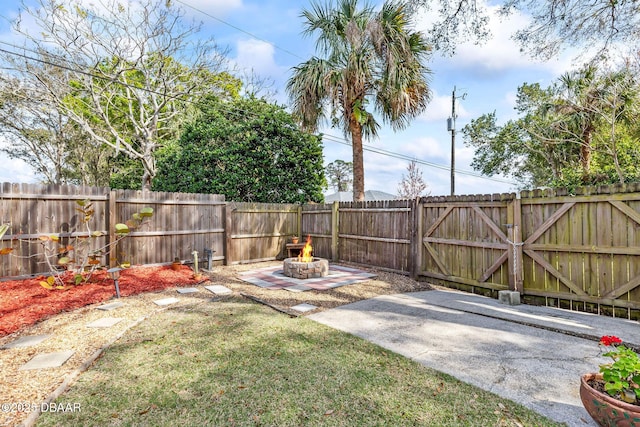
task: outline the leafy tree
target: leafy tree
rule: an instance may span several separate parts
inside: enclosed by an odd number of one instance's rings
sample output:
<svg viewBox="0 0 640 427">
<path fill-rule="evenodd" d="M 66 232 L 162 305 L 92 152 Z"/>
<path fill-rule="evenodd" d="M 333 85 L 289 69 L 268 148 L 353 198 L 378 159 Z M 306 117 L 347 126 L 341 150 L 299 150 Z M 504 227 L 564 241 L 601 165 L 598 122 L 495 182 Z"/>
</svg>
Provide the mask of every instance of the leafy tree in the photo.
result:
<svg viewBox="0 0 640 427">
<path fill-rule="evenodd" d="M 402 179 L 398 187 L 398 195 L 402 198 L 412 199 L 430 194 L 430 192 L 425 192 L 428 186 L 423 180 L 422 171 L 417 167 L 417 162 L 414 160 L 408 164 L 407 169 L 408 172 L 406 176 L 403 173 Z"/>
<path fill-rule="evenodd" d="M 457 45 L 463 41 L 474 40 L 478 43 L 486 40 L 491 36 L 487 26 L 489 21 L 488 11 L 476 0 L 414 0 L 406 4 L 414 11 L 420 9 L 427 11 L 431 17 L 436 17 L 435 21 L 429 27 L 427 33 L 429 42 L 435 50 L 453 54 Z M 432 13 L 435 9 L 436 13 Z"/>
<path fill-rule="evenodd" d="M 587 2 L 580 0 L 504 0 L 491 3 L 501 6 L 501 13 L 505 16 L 517 10 L 532 17 L 531 23 L 526 27 L 518 30 L 513 36 L 521 45 L 524 50 L 537 57 L 550 58 L 566 46 L 598 48 L 602 54 L 616 45 L 632 47 L 637 46 L 640 29 L 639 0 L 620 1 L 598 0 Z M 428 32 L 435 49 L 447 52 L 453 52 L 460 41 L 471 39 L 479 41 L 487 39 L 490 35 L 488 28 L 488 9 L 476 0 L 415 0 L 410 3 L 413 8 L 422 8 L 428 11 L 437 10 L 437 16 Z"/>
<path fill-rule="evenodd" d="M 637 45 L 640 22 L 638 11 L 640 4 L 638 0 L 623 1 L 597 0 L 590 2 L 579 0 L 506 0 L 503 4 L 503 14 L 515 10 L 520 10 L 532 16 L 532 21 L 527 27 L 516 32 L 515 37 L 528 52 L 535 56 L 549 58 L 559 52 L 563 46 L 599 48 L 603 52 L 618 45 L 632 46 Z"/>
<path fill-rule="evenodd" d="M 26 37 L 34 52 L 31 60 L 8 59 L 11 68 L 52 96 L 59 113 L 71 120 L 98 145 L 109 147 L 117 154 L 123 153 L 141 163 L 144 171 L 141 180 L 142 189 L 148 189 L 157 171 L 154 154 L 182 121 L 192 102 L 209 92 L 237 91 L 239 86 L 222 74 L 225 55 L 210 41 L 200 42 L 193 38 L 199 27 L 184 25 L 182 20 L 183 12 L 169 2 L 157 0 L 142 0 L 131 3 L 108 0 L 103 4 L 86 6 L 82 0 L 72 0 L 62 3 L 57 0 L 39 0 L 37 7 L 24 9 L 33 18 L 40 31 L 35 35 L 23 30 L 18 19 L 15 29 Z M 41 72 L 42 67 L 32 67 L 33 63 L 50 63 L 65 70 L 65 79 L 71 82 L 74 92 L 70 93 L 59 80 L 57 74 L 45 74 Z M 222 77 L 222 85 L 215 80 Z"/>
<path fill-rule="evenodd" d="M 0 74 L 0 132 L 6 136 L 10 144 L 0 149 L 11 158 L 20 159 L 30 165 L 43 182 L 55 184 L 83 184 L 99 186 L 108 186 L 109 172 L 109 153 L 100 147 L 96 147 L 87 143 L 88 136 L 78 128 L 78 126 L 59 111 L 48 93 L 7 74 Z M 62 74 L 60 70 L 45 65 L 46 72 Z"/>
<path fill-rule="evenodd" d="M 602 107 L 599 111 L 599 121 L 602 125 L 602 151 L 614 161 L 612 166 L 620 182 L 640 180 L 640 148 L 637 143 L 640 136 L 640 128 L 638 120 L 640 113 L 638 106 L 640 95 L 640 83 L 637 79 L 637 72 L 628 67 L 620 71 L 609 74 L 605 77 L 606 96 L 599 102 Z"/>
<path fill-rule="evenodd" d="M 597 79 L 595 66 L 588 66 L 583 69 L 562 75 L 559 80 L 558 90 L 560 93 L 555 102 L 555 108 L 563 117 L 562 124 L 565 132 L 575 134 L 580 146 L 580 160 L 584 178 L 589 176 L 591 167 L 592 143 L 593 135 L 596 130 L 596 122 L 602 97 L 600 95 L 602 90 Z"/>
<path fill-rule="evenodd" d="M 121 153 L 112 160 L 112 169 L 109 178 L 109 186 L 114 189 L 139 189 L 140 187 L 141 178 L 144 174 L 144 169 L 142 163 L 135 160 L 122 153 Z M 159 148 L 154 154 L 155 159 L 160 159 L 165 148 Z"/>
<path fill-rule="evenodd" d="M 363 138 L 376 137 L 379 125 L 373 114 L 374 110 L 395 129 L 401 129 L 424 110 L 430 98 L 426 67 L 424 61 L 430 49 L 421 33 L 412 31 L 409 13 L 404 3 L 385 2 L 378 13 L 366 3 L 360 8 L 358 0 L 339 0 L 322 4 L 312 2 L 311 10 L 304 10 L 302 15 L 305 19 L 305 35 L 318 34 L 317 47 L 323 57 L 314 57 L 295 67 L 287 86 L 294 113 L 301 121 L 305 129 L 316 130 L 325 117 L 325 106 L 329 107 L 332 126 L 341 128 L 351 140 L 353 149 L 353 175 L 354 201 L 364 200 Z"/>
<path fill-rule="evenodd" d="M 492 175 L 497 173 L 511 175 L 525 187 L 552 186 L 571 186 L 634 181 L 638 179 L 638 164 L 640 152 L 637 142 L 640 132 L 637 103 L 640 86 L 634 72 L 627 68 L 616 71 L 598 72 L 591 67 L 561 77 L 556 84 L 544 89 L 537 84 L 524 84 L 518 89 L 517 110 L 522 117 L 497 126 L 495 113 L 486 114 L 473 121 L 463 129 L 466 144 L 473 146 L 477 150 L 471 166 L 485 174 Z"/>
<path fill-rule="evenodd" d="M 187 125 L 178 143 L 168 149 L 158 163 L 159 173 L 154 180 L 153 189 L 161 191 L 170 191 L 224 194 L 228 200 L 238 201 L 288 203 L 321 202 L 323 198 L 322 190 L 326 185 L 322 163 L 322 148 L 320 138 L 300 131 L 291 116 L 281 107 L 253 98 L 224 102 L 212 96 L 201 105 L 202 113 L 196 120 Z"/>
<path fill-rule="evenodd" d="M 474 147 L 475 151 L 471 166 L 485 175 L 492 176 L 496 174 L 511 176 L 525 188 L 549 185 L 550 182 L 561 180 L 563 168 L 566 164 L 568 158 L 575 158 L 571 154 L 571 149 L 575 153 L 575 147 L 570 144 L 562 144 L 557 141 L 542 138 L 527 129 L 527 124 L 532 124 L 536 121 L 542 124 L 543 120 L 539 117 L 527 117 L 508 122 L 502 126 L 498 126 L 495 111 L 473 120 L 463 128 L 465 144 Z"/>
<path fill-rule="evenodd" d="M 325 169 L 325 172 L 331 186 L 338 192 L 344 191 L 348 191 L 353 182 L 353 162 L 348 162 L 338 159 L 333 162 L 328 164 Z"/>
</svg>

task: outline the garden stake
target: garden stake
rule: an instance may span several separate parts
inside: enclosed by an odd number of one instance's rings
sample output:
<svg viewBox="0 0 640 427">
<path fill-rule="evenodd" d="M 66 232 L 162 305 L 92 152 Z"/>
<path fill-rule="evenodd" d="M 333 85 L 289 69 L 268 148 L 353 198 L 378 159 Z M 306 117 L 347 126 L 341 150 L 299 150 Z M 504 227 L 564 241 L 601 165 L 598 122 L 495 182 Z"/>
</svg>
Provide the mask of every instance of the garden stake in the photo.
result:
<svg viewBox="0 0 640 427">
<path fill-rule="evenodd" d="M 197 251 L 193 251 L 192 253 L 194 260 L 194 270 L 195 274 L 198 274 L 198 253 Z"/>
<path fill-rule="evenodd" d="M 120 298 L 120 293 L 118 280 L 120 275 L 120 271 L 123 269 L 119 267 L 115 267 L 108 270 L 107 271 L 107 272 L 114 281 L 115 288 L 116 292 L 116 298 Z"/>
<path fill-rule="evenodd" d="M 205 248 L 204 251 L 205 256 L 207 257 L 208 265 L 207 269 L 210 271 L 212 268 L 213 257 L 213 253 L 217 251 L 207 248 Z"/>
</svg>

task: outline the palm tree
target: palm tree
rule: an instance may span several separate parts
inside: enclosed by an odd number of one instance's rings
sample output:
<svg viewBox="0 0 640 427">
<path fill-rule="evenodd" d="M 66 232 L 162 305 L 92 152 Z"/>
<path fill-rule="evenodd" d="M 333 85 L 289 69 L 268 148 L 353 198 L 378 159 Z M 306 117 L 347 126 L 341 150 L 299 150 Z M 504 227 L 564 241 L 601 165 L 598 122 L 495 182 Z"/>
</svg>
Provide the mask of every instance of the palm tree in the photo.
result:
<svg viewBox="0 0 640 427">
<path fill-rule="evenodd" d="M 341 127 L 346 137 L 350 137 L 353 149 L 353 192 L 355 201 L 364 200 L 363 138 L 375 137 L 380 126 L 374 117 L 371 108 L 396 130 L 405 128 L 411 120 L 424 110 L 430 98 L 430 91 L 427 79 L 429 71 L 423 63 L 430 50 L 423 35 L 410 29 L 410 17 L 405 2 L 386 1 L 377 13 L 368 3 L 359 9 L 357 0 L 337 0 L 322 4 L 312 2 L 310 10 L 304 10 L 302 15 L 306 20 L 304 34 L 308 36 L 317 33 L 317 48 L 323 57 L 314 57 L 294 68 L 294 74 L 286 84 L 293 110 L 306 130 L 315 131 L 326 117 L 325 106 L 329 108 L 332 127 Z"/>
<path fill-rule="evenodd" d="M 593 135 L 597 128 L 596 124 L 603 94 L 601 83 L 598 79 L 597 70 L 595 66 L 590 65 L 580 70 L 565 74 L 560 77 L 560 97 L 557 102 L 556 110 L 563 115 L 567 124 L 578 137 L 580 145 L 580 158 L 583 176 L 583 181 L 587 181 L 591 172 L 591 162 L 593 147 L 592 143 Z"/>
</svg>

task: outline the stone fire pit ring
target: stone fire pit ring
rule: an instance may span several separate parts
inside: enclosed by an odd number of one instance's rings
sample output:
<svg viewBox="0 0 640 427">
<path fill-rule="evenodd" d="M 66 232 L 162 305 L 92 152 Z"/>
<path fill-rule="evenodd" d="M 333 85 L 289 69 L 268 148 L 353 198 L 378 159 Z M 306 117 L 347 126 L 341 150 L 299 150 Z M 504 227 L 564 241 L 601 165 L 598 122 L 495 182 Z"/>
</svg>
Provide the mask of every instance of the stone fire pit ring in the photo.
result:
<svg viewBox="0 0 640 427">
<path fill-rule="evenodd" d="M 286 276 L 302 280 L 316 278 L 327 277 L 329 270 L 329 264 L 328 260 L 321 258 L 316 258 L 314 257 L 312 262 L 302 262 L 298 261 L 298 258 L 286 258 L 283 263 L 283 274 Z"/>
</svg>

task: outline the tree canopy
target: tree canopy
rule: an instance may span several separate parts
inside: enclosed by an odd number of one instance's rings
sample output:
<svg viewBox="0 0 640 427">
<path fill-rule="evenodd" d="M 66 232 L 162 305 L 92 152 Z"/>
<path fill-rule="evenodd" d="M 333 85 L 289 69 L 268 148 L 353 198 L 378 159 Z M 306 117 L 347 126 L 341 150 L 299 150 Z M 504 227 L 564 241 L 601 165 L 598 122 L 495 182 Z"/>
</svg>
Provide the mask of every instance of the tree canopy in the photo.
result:
<svg viewBox="0 0 640 427">
<path fill-rule="evenodd" d="M 193 36 L 200 30 L 197 25 L 185 25 L 182 10 L 168 2 L 157 0 L 142 0 L 130 3 L 108 0 L 98 5 L 78 1 L 38 0 L 36 7 L 26 7 L 24 13 L 32 18 L 40 31 L 32 34 L 22 28 L 20 18 L 13 28 L 25 37 L 29 55 L 6 57 L 4 66 L 38 92 L 46 94 L 59 113 L 89 137 L 94 145 L 111 148 L 114 154 L 123 153 L 141 164 L 143 171 L 140 187 L 148 189 L 156 173 L 155 152 L 169 139 L 175 136 L 179 126 L 185 119 L 192 103 L 207 93 L 238 95 L 239 81 L 226 74 L 224 55 L 211 40 L 200 41 Z M 65 71 L 61 73 L 47 73 L 43 62 Z"/>
<path fill-rule="evenodd" d="M 501 0 L 491 3 L 500 7 L 500 14 L 505 15 L 518 11 L 531 17 L 531 22 L 524 28 L 518 29 L 513 36 L 520 44 L 523 50 L 536 57 L 549 58 L 567 47 L 586 47 L 603 53 L 615 46 L 626 46 L 632 49 L 637 48 L 640 34 L 640 0 L 615 1 L 607 0 L 584 1 L 580 0 Z M 447 52 L 454 52 L 456 46 L 460 41 L 472 39 L 479 43 L 491 36 L 488 27 L 489 11 L 479 0 L 415 0 L 410 3 L 412 8 L 422 8 L 430 12 L 435 11 L 436 18 L 428 31 L 430 41 L 435 49 Z"/>
<path fill-rule="evenodd" d="M 398 186 L 398 197 L 403 198 L 412 199 L 423 196 L 427 196 L 431 193 L 427 191 L 428 186 L 424 181 L 422 173 L 418 166 L 416 160 L 409 161 L 407 168 L 407 175 L 402 174 L 402 179 Z"/>
<path fill-rule="evenodd" d="M 224 101 L 211 97 L 200 105 L 201 113 L 193 122 L 187 124 L 178 142 L 167 149 L 157 164 L 159 172 L 153 183 L 153 190 L 224 194 L 227 200 L 254 202 L 292 203 L 319 202 L 323 200 L 322 190 L 326 185 L 323 167 L 321 137 L 303 132 L 298 128 L 290 114 L 281 107 L 253 98 Z"/>
<path fill-rule="evenodd" d="M 618 70 L 599 71 L 591 65 L 582 69 L 562 75 L 552 86 L 542 89 L 539 84 L 524 84 L 518 88 L 517 107 L 520 117 L 498 126 L 496 113 L 488 113 L 474 120 L 463 129 L 465 143 L 477 149 L 471 166 L 487 175 L 502 174 L 513 176 L 524 187 L 557 186 L 570 186 L 640 181 L 640 146 L 637 142 L 640 137 L 640 111 L 638 107 L 640 84 L 635 73 L 628 66 Z"/>
<path fill-rule="evenodd" d="M 46 92 L 40 91 L 3 72 L 0 76 L 0 131 L 11 143 L 0 149 L 13 159 L 20 159 L 31 166 L 36 174 L 46 183 L 59 184 L 92 184 L 98 169 L 103 169 L 107 163 L 98 151 L 85 146 L 87 136 L 72 122 L 60 113 Z M 49 73 L 61 73 L 55 67 L 47 67 Z M 108 180 L 108 168 L 102 178 Z"/>
<path fill-rule="evenodd" d="M 353 166 L 352 162 L 347 162 L 339 159 L 328 164 L 325 169 L 325 173 L 331 186 L 338 192 L 349 190 L 353 182 Z"/>
<path fill-rule="evenodd" d="M 406 127 L 410 121 L 424 110 L 430 98 L 430 92 L 427 80 L 428 70 L 424 63 L 430 49 L 421 33 L 411 29 L 411 16 L 404 3 L 386 1 L 378 12 L 369 4 L 355 0 L 337 0 L 337 2 L 328 1 L 324 4 L 312 2 L 311 8 L 303 11 L 305 35 L 316 35 L 319 54 L 295 67 L 287 86 L 294 114 L 299 118 L 305 129 L 315 130 L 325 121 L 325 107 L 329 112 L 329 120 L 332 126 L 341 128 L 352 144 L 353 158 L 353 188 L 354 200 L 364 200 L 363 138 L 376 137 L 379 125 L 373 112 L 378 114 L 396 130 Z"/>
</svg>

